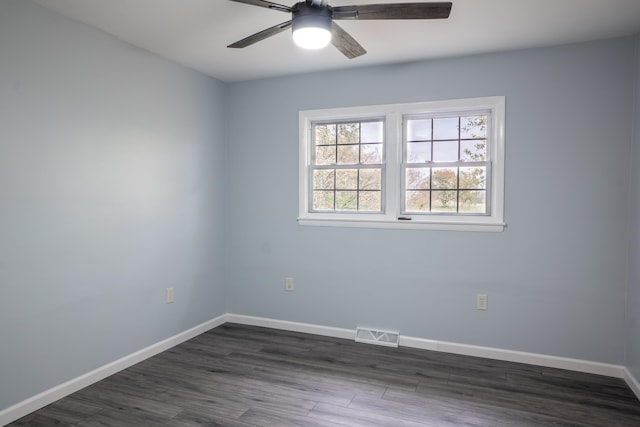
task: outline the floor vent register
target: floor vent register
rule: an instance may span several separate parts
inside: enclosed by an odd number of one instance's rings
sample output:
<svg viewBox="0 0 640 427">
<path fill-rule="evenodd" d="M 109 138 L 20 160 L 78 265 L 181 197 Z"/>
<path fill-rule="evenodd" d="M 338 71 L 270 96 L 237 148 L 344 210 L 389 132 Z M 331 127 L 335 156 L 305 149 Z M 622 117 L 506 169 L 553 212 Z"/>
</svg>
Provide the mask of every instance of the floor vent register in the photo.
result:
<svg viewBox="0 0 640 427">
<path fill-rule="evenodd" d="M 356 332 L 355 341 L 358 342 L 393 347 L 398 347 L 399 339 L 399 332 L 394 331 L 382 330 L 361 327 L 357 327 Z"/>
</svg>

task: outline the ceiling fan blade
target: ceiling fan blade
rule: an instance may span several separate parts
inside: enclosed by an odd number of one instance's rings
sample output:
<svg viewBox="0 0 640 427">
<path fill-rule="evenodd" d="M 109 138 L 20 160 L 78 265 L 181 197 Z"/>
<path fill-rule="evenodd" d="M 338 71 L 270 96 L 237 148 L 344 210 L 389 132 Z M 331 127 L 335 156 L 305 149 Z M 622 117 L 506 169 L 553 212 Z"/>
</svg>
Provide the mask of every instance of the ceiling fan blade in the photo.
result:
<svg viewBox="0 0 640 427">
<path fill-rule="evenodd" d="M 334 22 L 332 22 L 332 38 L 331 43 L 342 53 L 348 58 L 351 59 L 364 55 L 366 51 L 357 41 L 340 26 Z"/>
<path fill-rule="evenodd" d="M 251 45 L 272 36 L 277 34 L 291 27 L 292 21 L 290 20 L 285 22 L 269 28 L 254 34 L 232 44 L 227 46 L 229 48 L 243 48 Z"/>
<path fill-rule="evenodd" d="M 264 0 L 230 0 L 237 2 L 257 6 L 271 9 L 286 12 L 292 12 L 292 8 L 288 6 L 282 5 Z"/>
<path fill-rule="evenodd" d="M 441 19 L 448 18 L 451 10 L 452 2 L 428 2 L 426 3 L 400 3 L 378 4 L 344 6 L 332 7 L 333 19 L 383 20 L 390 19 Z"/>
</svg>

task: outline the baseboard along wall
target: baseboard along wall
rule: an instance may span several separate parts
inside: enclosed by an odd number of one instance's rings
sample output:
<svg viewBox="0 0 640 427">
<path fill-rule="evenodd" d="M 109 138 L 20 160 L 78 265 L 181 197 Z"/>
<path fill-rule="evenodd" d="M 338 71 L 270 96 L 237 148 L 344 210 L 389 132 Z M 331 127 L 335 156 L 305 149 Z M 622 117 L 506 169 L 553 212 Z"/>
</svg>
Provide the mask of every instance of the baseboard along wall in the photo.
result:
<svg viewBox="0 0 640 427">
<path fill-rule="evenodd" d="M 88 386 L 173 347 L 197 336 L 226 322 L 226 315 L 222 315 L 184 331 L 105 365 L 40 393 L 14 405 L 0 411 L 0 426 L 3 426 Z"/>
<path fill-rule="evenodd" d="M 540 366 L 570 370 L 625 379 L 624 366 L 597 362 L 532 353 L 515 351 L 496 348 L 454 343 L 400 335 L 399 344 L 401 346 L 464 355 L 529 364 Z M 349 339 L 355 339 L 355 330 L 330 327 L 265 318 L 231 314 L 227 314 L 227 322 L 256 326 L 335 337 Z"/>
<path fill-rule="evenodd" d="M 623 378 L 634 393 L 639 400 L 640 398 L 640 381 L 632 375 L 632 374 L 625 366 L 624 368 L 624 374 Z"/>
<path fill-rule="evenodd" d="M 228 313 L 222 315 L 133 353 L 45 391 L 0 411 L 0 425 L 5 425 L 79 390 L 205 332 L 226 323 L 232 323 L 326 336 L 354 340 L 355 330 L 258 317 Z M 515 362 L 602 375 L 624 379 L 636 396 L 640 399 L 640 383 L 625 366 L 532 353 L 432 340 L 400 335 L 399 346 L 407 347 Z"/>
</svg>

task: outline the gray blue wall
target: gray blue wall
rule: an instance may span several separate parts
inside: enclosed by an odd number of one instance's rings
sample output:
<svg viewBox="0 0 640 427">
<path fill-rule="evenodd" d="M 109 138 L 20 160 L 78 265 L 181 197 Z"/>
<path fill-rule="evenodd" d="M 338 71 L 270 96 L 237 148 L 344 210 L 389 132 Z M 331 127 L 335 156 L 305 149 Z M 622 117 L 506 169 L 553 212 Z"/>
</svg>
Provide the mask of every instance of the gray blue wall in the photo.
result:
<svg viewBox="0 0 640 427">
<path fill-rule="evenodd" d="M 636 380 L 640 382 L 640 167 L 640 43 L 640 36 L 636 39 L 635 74 L 635 84 L 634 88 L 635 100 L 633 113 L 634 129 L 634 134 L 631 179 L 631 199 L 630 240 L 629 265 L 629 286 L 627 304 L 628 326 L 626 340 L 626 366 Z"/>
<path fill-rule="evenodd" d="M 227 215 L 229 219 L 229 312 L 346 328 L 361 325 L 393 329 L 410 336 L 620 364 L 624 359 L 629 157 L 631 148 L 631 121 L 634 39 L 619 39 L 577 45 L 304 75 L 229 85 L 227 118 L 228 170 Z M 486 233 L 307 227 L 297 225 L 298 201 L 298 110 L 473 97 L 506 95 L 506 230 L 502 233 Z M 475 293 L 489 294 L 489 310 L 483 313 L 475 309 Z M 284 276 L 295 277 L 296 292 L 283 293 Z"/>
<path fill-rule="evenodd" d="M 23 0 L 1 0 L 0 9 L 0 290 L 0 410 L 6 407 L 226 312 L 223 273 L 223 142 L 222 117 L 224 84 L 159 58 Z M 166 287 L 175 287 L 175 304 L 165 305 Z"/>
</svg>

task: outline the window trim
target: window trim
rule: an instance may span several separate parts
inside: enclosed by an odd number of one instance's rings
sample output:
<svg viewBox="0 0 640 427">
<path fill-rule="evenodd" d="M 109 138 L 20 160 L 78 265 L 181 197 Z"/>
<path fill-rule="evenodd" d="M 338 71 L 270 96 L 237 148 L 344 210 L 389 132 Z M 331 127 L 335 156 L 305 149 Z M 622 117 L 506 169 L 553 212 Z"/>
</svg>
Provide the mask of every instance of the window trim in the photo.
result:
<svg viewBox="0 0 640 427">
<path fill-rule="evenodd" d="M 397 104 L 391 104 L 299 111 L 299 209 L 298 224 L 303 225 L 339 227 L 479 231 L 499 232 L 504 230 L 504 177 L 505 141 L 505 96 L 500 96 Z M 488 138 L 490 142 L 488 146 L 491 171 L 488 199 L 489 214 L 485 215 L 401 215 L 403 142 L 403 117 L 424 114 L 456 114 L 480 110 L 491 110 L 491 119 Z M 383 117 L 385 121 L 385 143 L 383 157 L 384 186 L 383 191 L 383 213 L 310 212 L 308 201 L 311 196 L 310 189 L 311 143 L 313 139 L 311 134 L 313 122 L 375 119 Z M 411 216 L 410 220 L 400 219 Z"/>
</svg>

